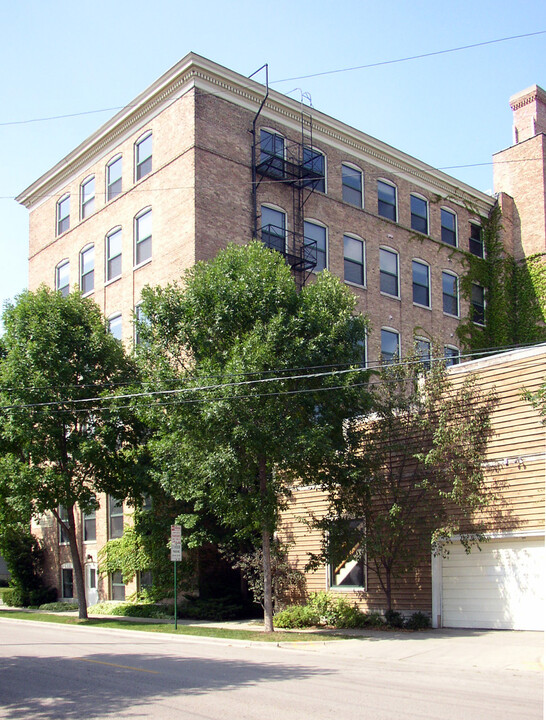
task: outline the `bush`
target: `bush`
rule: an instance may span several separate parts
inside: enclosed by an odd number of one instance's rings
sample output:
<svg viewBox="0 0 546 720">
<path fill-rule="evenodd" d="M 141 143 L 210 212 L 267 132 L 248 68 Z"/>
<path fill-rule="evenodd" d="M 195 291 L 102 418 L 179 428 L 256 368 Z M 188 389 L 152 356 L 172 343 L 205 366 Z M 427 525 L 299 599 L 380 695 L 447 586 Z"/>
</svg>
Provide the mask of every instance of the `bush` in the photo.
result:
<svg viewBox="0 0 546 720">
<path fill-rule="evenodd" d="M 349 628 L 364 627 L 366 624 L 366 616 L 355 604 L 351 605 L 344 597 L 321 591 L 323 592 L 311 593 L 309 600 L 308 605 L 319 618 L 321 624 L 327 625 L 338 628 Z"/>
<path fill-rule="evenodd" d="M 42 587 L 31 590 L 24 590 L 18 587 L 13 587 L 3 591 L 3 600 L 4 604 L 13 607 L 38 607 L 45 603 L 54 602 L 57 598 L 57 590 L 53 588 Z"/>
<path fill-rule="evenodd" d="M 178 610 L 178 615 L 182 618 L 202 620 L 217 621 L 237 619 L 245 616 L 245 610 L 240 600 L 232 596 L 228 596 L 221 598 L 200 599 L 198 598 L 188 598 L 186 603 L 180 606 Z"/>
<path fill-rule="evenodd" d="M 385 620 L 386 624 L 393 628 L 400 629 L 404 627 L 404 619 L 401 613 L 394 610 L 390 609 L 385 612 Z"/>
<path fill-rule="evenodd" d="M 320 623 L 320 618 L 316 613 L 309 605 L 301 606 L 295 605 L 280 612 L 274 616 L 273 621 L 275 627 L 286 629 L 298 629 L 316 626 Z"/>
<path fill-rule="evenodd" d="M 98 615 L 111 615 L 128 617 L 151 618 L 156 618 L 165 619 L 173 616 L 173 612 L 172 607 L 162 606 L 151 603 L 114 603 L 104 602 L 88 607 L 89 614 Z"/>
<path fill-rule="evenodd" d="M 3 587 L 8 587 L 9 585 L 9 581 L 5 578 L 0 578 L 0 588 Z"/>
<path fill-rule="evenodd" d="M 431 627 L 430 617 L 419 611 L 414 613 L 406 620 L 405 625 L 406 628 L 412 630 L 418 630 L 427 629 Z"/>
<path fill-rule="evenodd" d="M 366 626 L 374 628 L 385 628 L 385 622 L 384 618 L 382 614 L 376 611 L 365 614 L 365 622 Z"/>
<path fill-rule="evenodd" d="M 54 612 L 72 612 L 78 610 L 78 603 L 60 602 L 51 602 L 40 605 L 39 609 L 43 611 Z"/>
</svg>

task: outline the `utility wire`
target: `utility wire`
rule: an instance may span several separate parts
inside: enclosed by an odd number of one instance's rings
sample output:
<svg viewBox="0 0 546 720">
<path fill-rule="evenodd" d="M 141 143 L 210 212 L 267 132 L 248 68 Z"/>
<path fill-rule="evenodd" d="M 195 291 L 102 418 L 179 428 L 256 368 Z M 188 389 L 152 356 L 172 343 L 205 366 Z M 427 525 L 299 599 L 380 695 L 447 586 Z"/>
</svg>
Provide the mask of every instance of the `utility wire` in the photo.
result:
<svg viewBox="0 0 546 720">
<path fill-rule="evenodd" d="M 535 32 L 505 37 L 487 41 L 460 46 L 453 48 L 419 54 L 391 60 L 382 61 L 351 67 L 325 71 L 271 81 L 270 84 L 306 79 L 354 71 L 388 65 L 412 61 L 419 59 L 457 52 L 483 46 L 545 34 L 546 30 L 541 30 Z"/>
</svg>

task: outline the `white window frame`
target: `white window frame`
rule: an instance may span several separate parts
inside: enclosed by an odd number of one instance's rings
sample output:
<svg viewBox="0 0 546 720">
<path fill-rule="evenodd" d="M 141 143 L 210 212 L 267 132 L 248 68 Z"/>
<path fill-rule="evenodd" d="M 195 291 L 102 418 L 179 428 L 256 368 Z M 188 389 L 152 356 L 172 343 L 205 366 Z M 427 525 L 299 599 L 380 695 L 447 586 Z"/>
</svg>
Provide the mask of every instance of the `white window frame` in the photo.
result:
<svg viewBox="0 0 546 720">
<path fill-rule="evenodd" d="M 310 218 L 304 218 L 304 243 L 305 241 L 305 222 L 315 226 L 322 228 L 325 232 L 325 261 L 324 268 L 321 268 L 321 270 L 316 270 L 316 268 L 313 268 L 312 272 L 316 273 L 322 271 L 322 269 L 328 269 L 329 263 L 329 238 L 328 227 L 323 223 L 317 220 Z"/>
<path fill-rule="evenodd" d="M 134 269 L 138 268 L 150 262 L 151 262 L 153 254 L 152 244 L 153 232 L 153 228 L 149 235 L 141 239 L 138 237 L 139 221 L 149 213 L 151 222 L 153 223 L 152 207 L 149 206 L 144 208 L 135 215 L 133 223 L 133 265 Z M 150 251 L 149 256 L 137 263 L 138 248 L 149 239 L 150 241 Z"/>
<path fill-rule="evenodd" d="M 355 165 L 351 163 L 347 162 L 342 162 L 342 169 L 341 173 L 342 185 L 342 201 L 354 207 L 356 207 L 360 209 L 364 209 L 364 173 L 362 169 Z M 343 197 L 344 188 L 347 187 L 343 181 L 344 178 L 343 173 L 343 168 L 345 167 L 354 171 L 360 175 L 360 203 L 356 204 L 348 200 Z M 350 188 L 353 190 L 355 188 Z"/>
<path fill-rule="evenodd" d="M 274 246 L 263 243 L 263 233 L 262 231 L 264 227 L 262 223 L 263 213 L 263 208 L 269 209 L 280 213 L 284 215 L 284 248 L 281 254 L 286 254 L 287 249 L 288 227 L 288 216 L 286 211 L 282 207 L 269 203 L 261 203 L 260 208 L 260 238 L 263 244 L 267 247 L 271 249 L 278 249 Z M 278 237 L 281 238 L 280 234 Z"/>
<path fill-rule="evenodd" d="M 388 361 L 390 363 L 395 362 L 399 362 L 401 358 L 402 351 L 401 346 L 401 333 L 397 329 L 387 326 L 382 326 L 380 329 L 380 340 L 382 340 L 381 333 L 384 331 L 397 335 L 398 339 L 398 343 L 397 347 L 398 351 L 397 356 L 395 359 Z M 384 363 L 383 358 L 382 342 L 380 342 L 380 364 Z"/>
<path fill-rule="evenodd" d="M 363 585 L 338 585 L 333 583 L 333 569 L 331 563 L 326 564 L 326 581 L 327 589 L 333 592 L 338 593 L 353 592 L 360 593 L 368 591 L 368 556 L 366 551 L 364 551 L 364 556 L 362 560 L 363 581 Z M 364 524 L 363 520 L 356 520 L 356 522 L 361 522 Z M 365 534 L 365 528 L 364 530 L 364 536 Z"/>
<path fill-rule="evenodd" d="M 460 279 L 457 274 L 450 270 L 442 270 L 442 306 L 443 314 L 449 317 L 460 318 Z M 456 281 L 456 291 L 457 311 L 456 315 L 446 312 L 444 308 L 444 297 L 443 278 L 444 274 L 454 277 Z"/>
<path fill-rule="evenodd" d="M 115 600 L 117 602 L 121 602 L 125 601 L 126 595 L 126 586 L 123 581 L 122 570 L 118 570 L 111 573 L 109 577 L 110 591 L 110 596 L 111 600 Z M 123 587 L 123 597 L 117 598 L 114 597 L 114 587 Z M 114 581 L 115 576 L 119 576 L 117 575 L 119 574 L 121 582 Z"/>
<path fill-rule="evenodd" d="M 456 365 L 460 363 L 460 349 L 454 345 L 448 344 L 444 344 L 444 359 L 446 360 L 446 366 Z M 447 362 L 450 359 L 454 356 L 446 356 L 446 350 L 454 350 L 457 354 L 455 362 Z"/>
<path fill-rule="evenodd" d="M 376 187 L 377 191 L 377 202 L 378 200 L 377 211 L 378 216 L 386 220 L 393 222 L 398 223 L 399 214 L 398 201 L 398 188 L 396 184 L 390 180 L 381 177 L 377 179 L 377 183 Z M 394 189 L 395 195 L 395 200 L 394 204 L 395 212 L 395 218 L 393 219 L 389 218 L 384 215 L 380 214 L 379 209 L 379 183 L 382 183 L 386 185 L 390 186 Z"/>
<path fill-rule="evenodd" d="M 150 129 L 143 133 L 134 143 L 134 183 L 139 182 L 150 174 L 153 168 L 153 143 L 152 130 Z M 152 138 L 152 150 L 149 156 L 139 162 L 138 159 L 139 148 L 148 138 Z M 150 159 L 150 168 L 145 173 L 138 177 L 139 168 L 147 162 Z"/>
<path fill-rule="evenodd" d="M 417 232 L 424 235 L 430 235 L 430 224 L 429 203 L 428 199 L 424 196 L 418 193 L 412 192 L 410 195 L 410 226 L 413 232 Z M 411 207 L 411 201 L 412 197 L 422 201 L 425 205 L 425 211 L 426 231 L 424 232 L 421 230 L 413 228 L 413 214 Z M 415 217 L 421 217 L 420 215 Z"/>
<path fill-rule="evenodd" d="M 69 294 L 70 290 L 70 262 L 68 258 L 65 258 L 58 263 L 55 268 L 55 290 L 60 291 L 65 298 Z M 59 286 L 59 271 L 66 266 L 68 266 L 68 285 Z M 64 290 L 65 286 L 67 289 L 65 294 Z"/>
<path fill-rule="evenodd" d="M 96 509 L 95 509 L 88 513 L 82 511 L 82 530 L 83 542 L 87 544 L 96 543 Z M 95 539 L 86 539 L 86 531 L 87 527 L 86 524 L 88 520 L 94 520 L 95 524 Z"/>
<path fill-rule="evenodd" d="M 89 296 L 94 292 L 95 288 L 95 249 L 93 243 L 89 243 L 80 250 L 79 257 L 79 286 L 81 291 L 84 296 Z M 90 251 L 93 251 L 93 268 L 84 273 L 84 255 Z M 90 290 L 84 290 L 83 286 L 84 282 L 84 277 L 87 277 L 92 274 L 93 286 Z"/>
<path fill-rule="evenodd" d="M 459 243 L 458 232 L 458 217 L 456 212 L 450 208 L 443 206 L 440 209 L 440 239 L 443 244 L 449 247 L 458 247 Z M 445 242 L 442 238 L 442 230 L 444 226 L 442 222 L 442 211 L 448 213 L 454 217 L 454 223 L 455 243 L 454 245 Z"/>
<path fill-rule="evenodd" d="M 83 220 L 90 216 L 95 211 L 96 189 L 96 179 L 94 174 L 86 177 L 80 184 L 80 220 Z M 93 194 L 88 200 L 84 200 L 84 187 L 92 182 L 93 182 Z M 87 210 L 88 206 L 91 206 L 89 210 Z"/>
<path fill-rule="evenodd" d="M 59 236 L 70 230 L 70 193 L 66 193 L 59 198 L 56 204 L 55 220 L 56 224 L 55 227 L 56 231 L 54 235 Z M 61 206 L 68 201 L 68 210 L 67 214 L 61 216 Z M 66 227 L 62 224 L 66 222 Z"/>
<path fill-rule="evenodd" d="M 345 283 L 351 286 L 367 289 L 367 272 L 366 249 L 366 243 L 364 239 L 353 233 L 345 232 L 343 233 L 344 253 L 344 270 L 343 279 Z M 362 245 L 362 260 L 363 282 L 361 285 L 345 278 L 345 237 L 360 242 Z M 349 259 L 350 262 L 356 263 L 357 262 Z"/>
<path fill-rule="evenodd" d="M 400 253 L 392 247 L 383 245 L 379 247 L 379 279 L 380 291 L 381 295 L 395 299 L 401 300 L 400 299 Z M 381 271 L 381 250 L 395 255 L 397 259 L 397 294 L 395 295 L 381 289 L 381 273 L 386 271 Z M 388 275 L 392 276 L 392 273 L 385 273 Z"/>
<path fill-rule="evenodd" d="M 73 600 L 75 596 L 74 593 L 75 588 L 74 573 L 73 567 L 72 563 L 62 563 L 60 570 L 60 578 L 61 600 Z M 64 593 L 65 586 L 64 579 L 64 571 L 72 571 L 72 595 L 67 597 Z"/>
<path fill-rule="evenodd" d="M 59 545 L 65 546 L 69 545 L 69 541 L 68 532 L 64 530 L 60 523 L 58 523 L 58 529 Z M 67 510 L 65 506 L 59 504 L 58 511 L 60 519 L 68 524 L 69 519 Z M 66 533 L 66 539 L 63 539 L 63 534 Z"/>
<path fill-rule="evenodd" d="M 113 337 L 121 342 L 123 337 L 122 332 L 122 313 L 118 312 L 111 315 L 107 320 L 109 333 L 113 335 Z M 112 332 L 111 325 L 112 327 L 112 322 L 119 319 L 120 323 L 120 330 L 121 334 L 118 339 Z"/>
<path fill-rule="evenodd" d="M 124 520 L 124 512 L 123 501 L 118 501 L 110 495 L 107 496 L 107 509 L 108 515 L 107 519 L 108 523 L 108 539 L 117 539 L 122 537 L 123 535 L 125 525 Z M 113 535 L 112 530 L 112 519 L 122 517 L 122 531 L 120 535 Z M 111 512 L 115 509 L 121 512 Z M 117 504 L 121 502 L 121 505 Z"/>
<path fill-rule="evenodd" d="M 106 202 L 110 202 L 123 193 L 123 155 L 120 152 L 110 159 L 106 165 L 105 178 L 105 186 L 106 184 L 105 194 Z M 121 171 L 120 178 L 112 183 L 109 182 L 110 168 L 119 161 L 121 161 Z M 120 190 L 111 195 L 110 194 L 110 188 L 120 180 Z"/>
<path fill-rule="evenodd" d="M 123 237 L 122 226 L 120 225 L 111 229 L 105 236 L 105 284 L 113 282 L 121 277 L 122 273 L 122 262 L 120 262 L 120 270 L 118 274 L 110 276 L 110 270 L 109 263 L 119 257 L 122 259 L 123 255 L 122 249 L 117 255 L 110 256 L 110 238 L 121 232 L 121 241 L 123 244 Z"/>
<path fill-rule="evenodd" d="M 413 304 L 418 307 L 426 309 L 431 310 L 432 300 L 431 277 L 431 269 L 429 263 L 428 263 L 420 258 L 412 258 L 412 296 Z M 416 263 L 427 268 L 427 276 L 428 284 L 427 282 L 428 296 L 428 304 L 426 305 L 420 303 L 415 301 L 413 297 L 413 290 L 415 283 L 413 276 L 413 267 L 414 263 Z M 425 286 L 420 285 L 421 288 Z"/>
</svg>

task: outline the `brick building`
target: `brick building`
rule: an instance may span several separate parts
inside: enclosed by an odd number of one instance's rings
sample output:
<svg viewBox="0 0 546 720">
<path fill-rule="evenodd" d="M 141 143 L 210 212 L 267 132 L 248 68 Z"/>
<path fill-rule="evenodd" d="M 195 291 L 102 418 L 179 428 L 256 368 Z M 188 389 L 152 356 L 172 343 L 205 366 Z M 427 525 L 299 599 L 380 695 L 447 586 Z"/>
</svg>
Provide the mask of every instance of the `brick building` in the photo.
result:
<svg viewBox="0 0 546 720">
<path fill-rule="evenodd" d="M 473 286 L 470 306 L 459 294 L 468 254 L 484 257 L 481 224 L 495 204 L 495 199 L 358 130 L 197 55 L 189 54 L 16 198 L 30 210 L 29 289 L 45 283 L 65 293 L 77 286 L 99 304 L 113 334 L 129 346 L 135 341 L 133 325 L 143 287 L 177 280 L 196 261 L 210 259 L 229 242 L 246 243 L 254 236 L 285 254 L 298 282 L 312 281 L 313 273 L 327 268 L 351 287 L 371 322 L 367 353 L 370 363 L 409 350 L 417 339 L 421 353 L 429 354 L 433 338 L 455 362 L 459 353 L 456 331 L 461 319 L 471 315 L 476 324 L 484 323 L 485 288 Z M 103 502 L 95 520 L 97 537 L 84 543 L 89 592 L 96 587 L 96 551 L 118 525 L 121 509 Z M 520 153 L 541 143 L 544 157 L 544 135 L 530 137 L 532 131 L 544 133 L 542 108 L 533 127 L 522 119 L 518 144 L 503 153 Z M 529 203 L 516 192 L 522 178 L 516 175 L 502 206 L 520 209 L 521 233 L 526 234 Z M 70 562 L 62 546 L 51 578 L 54 584 L 70 593 Z M 103 593 L 109 597 L 124 593 L 114 577 Z M 536 88 L 534 107 L 543 108 L 544 92 Z M 506 243 L 515 251 L 520 236 L 514 231 Z M 498 180 L 500 188 L 508 181 L 501 173 Z M 79 532 L 85 541 L 85 520 Z M 526 162 L 516 171 L 525 174 Z"/>
</svg>

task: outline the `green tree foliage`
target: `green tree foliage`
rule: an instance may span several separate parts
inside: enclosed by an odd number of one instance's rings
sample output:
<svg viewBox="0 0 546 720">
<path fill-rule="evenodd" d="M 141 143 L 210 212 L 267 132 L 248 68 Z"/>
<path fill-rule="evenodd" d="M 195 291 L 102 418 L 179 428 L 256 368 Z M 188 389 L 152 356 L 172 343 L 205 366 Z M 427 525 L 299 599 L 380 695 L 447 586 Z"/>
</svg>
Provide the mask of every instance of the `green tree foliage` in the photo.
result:
<svg viewBox="0 0 546 720">
<path fill-rule="evenodd" d="M 305 464 L 317 464 L 323 455 L 342 441 L 342 421 L 367 405 L 360 374 L 320 375 L 339 367 L 360 369 L 366 330 L 365 318 L 355 312 L 355 298 L 341 283 L 325 271 L 299 293 L 290 272 L 281 256 L 256 242 L 244 247 L 232 245 L 209 263 L 198 263 L 186 273 L 182 284 L 144 291 L 142 308 L 148 321 L 141 326 L 143 360 L 154 386 L 170 391 L 156 406 L 145 410 L 158 429 L 152 447 L 160 482 L 175 498 L 191 503 L 192 511 L 181 516 L 187 546 L 218 539 L 218 528 L 232 540 L 260 545 L 263 551 L 266 630 L 272 631 L 272 607 L 270 541 L 277 524 L 278 511 L 289 493 L 290 482 Z"/>
<path fill-rule="evenodd" d="M 133 492 L 140 493 L 139 482 L 142 475 L 137 447 L 143 430 L 121 402 L 89 400 L 104 394 L 112 395 L 119 383 L 130 383 L 136 379 L 136 367 L 125 354 L 122 345 L 109 334 L 97 305 L 77 292 L 65 297 L 42 286 L 35 292 L 24 292 L 4 313 L 3 357 L 0 361 L 0 443 L 2 453 L 0 464 L 0 521 L 26 521 L 47 511 L 51 512 L 68 536 L 81 617 L 86 617 L 85 589 L 75 524 L 75 506 L 87 512 L 96 506 L 96 493 L 107 492 L 121 499 Z M 65 507 L 67 520 L 61 518 L 59 509 Z"/>
<path fill-rule="evenodd" d="M 345 449 L 331 457 L 315 478 L 329 493 L 330 509 L 326 518 L 316 520 L 314 524 L 324 531 L 322 552 L 312 556 L 308 567 L 315 568 L 326 561 L 337 567 L 344 560 L 360 560 L 366 553 L 369 567 L 376 573 L 386 598 L 387 608 L 392 609 L 392 580 L 413 570 L 431 552 L 431 542 L 460 533 L 467 546 L 479 539 L 482 529 L 472 515 L 491 501 L 494 494 L 484 477 L 483 464 L 487 443 L 491 434 L 490 413 L 496 401 L 494 393 L 482 393 L 470 376 L 455 390 L 451 385 L 443 362 L 435 362 L 426 373 L 417 357 L 411 357 L 400 363 L 383 366 L 372 389 L 374 414 L 347 422 Z"/>
</svg>

